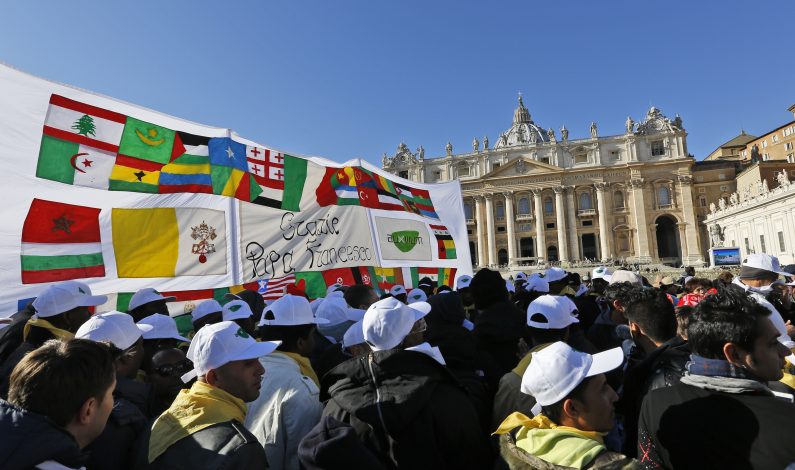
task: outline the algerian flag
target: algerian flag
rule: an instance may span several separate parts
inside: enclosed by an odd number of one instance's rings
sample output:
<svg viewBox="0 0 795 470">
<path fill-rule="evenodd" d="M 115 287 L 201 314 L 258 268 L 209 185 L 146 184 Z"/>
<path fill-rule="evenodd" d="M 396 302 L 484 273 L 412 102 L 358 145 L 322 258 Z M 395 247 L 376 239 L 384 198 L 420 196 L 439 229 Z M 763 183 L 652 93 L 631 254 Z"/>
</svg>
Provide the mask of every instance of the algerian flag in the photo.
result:
<svg viewBox="0 0 795 470">
<path fill-rule="evenodd" d="M 114 208 L 112 212 L 112 222 L 113 244 L 117 267 L 117 275 L 121 278 L 162 277 L 172 277 L 186 275 L 200 275 L 223 274 L 227 273 L 226 246 L 226 228 L 225 215 L 223 211 L 199 208 L 174 208 L 122 209 Z"/>
<path fill-rule="evenodd" d="M 85 145 L 58 139 L 44 135 L 42 138 L 37 176 L 47 179 L 58 181 L 68 184 L 91 187 L 99 189 L 108 189 L 110 175 L 113 170 L 116 154 Z"/>
</svg>

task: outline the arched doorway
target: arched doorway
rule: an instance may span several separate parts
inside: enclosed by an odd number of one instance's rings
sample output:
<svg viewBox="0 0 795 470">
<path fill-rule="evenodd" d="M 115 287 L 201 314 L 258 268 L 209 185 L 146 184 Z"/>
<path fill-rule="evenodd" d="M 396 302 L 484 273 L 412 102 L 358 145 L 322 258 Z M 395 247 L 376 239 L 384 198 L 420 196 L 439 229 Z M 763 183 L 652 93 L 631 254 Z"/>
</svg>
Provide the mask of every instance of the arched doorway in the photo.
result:
<svg viewBox="0 0 795 470">
<path fill-rule="evenodd" d="M 581 238 L 582 242 L 583 258 L 586 258 L 590 260 L 597 260 L 597 251 L 596 238 L 595 234 L 592 233 L 582 234 Z"/>
<path fill-rule="evenodd" d="M 500 249 L 498 252 L 498 264 L 503 266 L 508 264 L 509 260 L 508 257 L 508 253 L 506 249 Z"/>
<path fill-rule="evenodd" d="M 679 265 L 681 262 L 680 239 L 676 221 L 673 217 L 666 215 L 656 218 L 656 236 L 658 256 L 661 262 L 665 264 Z"/>
<path fill-rule="evenodd" d="M 475 242 L 471 241 L 469 241 L 469 246 L 471 261 L 472 265 L 475 266 L 477 265 L 477 257 L 476 246 Z"/>
<path fill-rule="evenodd" d="M 551 246 L 547 248 L 547 261 L 552 262 L 557 262 L 558 260 L 558 250 L 556 246 Z"/>
</svg>

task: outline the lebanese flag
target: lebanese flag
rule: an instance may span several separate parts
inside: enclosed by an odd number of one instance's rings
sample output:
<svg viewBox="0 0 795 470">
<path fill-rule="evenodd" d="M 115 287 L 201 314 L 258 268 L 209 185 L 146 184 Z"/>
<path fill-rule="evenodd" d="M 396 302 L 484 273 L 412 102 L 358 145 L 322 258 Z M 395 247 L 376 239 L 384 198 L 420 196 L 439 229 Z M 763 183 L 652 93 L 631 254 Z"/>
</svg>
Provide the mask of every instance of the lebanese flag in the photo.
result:
<svg viewBox="0 0 795 470">
<path fill-rule="evenodd" d="M 125 115 L 53 94 L 51 97 L 43 131 L 45 135 L 95 148 L 108 152 L 117 153 L 126 121 Z"/>
<path fill-rule="evenodd" d="M 21 254 L 22 284 L 38 283 L 106 276 L 102 254 L 99 223 L 100 209 L 60 203 L 38 199 L 34 199 L 23 224 Z"/>
</svg>

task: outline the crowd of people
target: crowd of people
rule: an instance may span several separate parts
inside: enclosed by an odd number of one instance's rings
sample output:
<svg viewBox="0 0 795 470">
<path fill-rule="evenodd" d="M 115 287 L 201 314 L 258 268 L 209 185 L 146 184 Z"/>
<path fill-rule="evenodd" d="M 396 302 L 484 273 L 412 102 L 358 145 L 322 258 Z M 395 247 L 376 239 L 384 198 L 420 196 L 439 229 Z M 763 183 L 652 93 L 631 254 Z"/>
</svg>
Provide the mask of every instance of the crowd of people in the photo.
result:
<svg viewBox="0 0 795 470">
<path fill-rule="evenodd" d="M 504 279 L 500 273 L 485 268 L 446 287 L 424 277 L 412 291 L 396 284 L 381 296 L 369 285 L 331 285 L 323 298 L 311 300 L 298 288 L 267 304 L 257 292 L 246 291 L 198 304 L 192 312 L 193 331 L 180 333 L 167 305 L 175 300 L 147 287 L 135 293 L 126 312 L 93 313 L 107 299 L 76 280 L 51 285 L 0 330 L 0 464 L 3 469 L 367 469 L 564 469 L 795 468 L 795 447 L 790 443 L 789 425 L 795 421 L 794 265 L 782 268 L 775 257 L 753 253 L 743 263 L 737 275 L 727 272 L 708 280 L 689 268 L 681 278 L 659 277 L 652 282 L 633 270 L 599 267 L 582 276 L 557 267 Z"/>
</svg>

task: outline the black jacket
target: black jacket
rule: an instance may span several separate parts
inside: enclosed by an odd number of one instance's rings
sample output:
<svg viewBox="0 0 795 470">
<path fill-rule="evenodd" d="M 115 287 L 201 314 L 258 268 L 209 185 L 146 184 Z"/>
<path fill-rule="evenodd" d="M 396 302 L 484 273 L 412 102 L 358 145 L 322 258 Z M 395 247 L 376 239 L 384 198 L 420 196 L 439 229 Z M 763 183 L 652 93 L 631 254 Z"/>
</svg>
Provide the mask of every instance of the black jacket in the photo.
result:
<svg viewBox="0 0 795 470">
<path fill-rule="evenodd" d="M 115 470 L 136 469 L 145 467 L 147 454 L 150 430 L 150 412 L 152 400 L 151 386 L 131 379 L 119 377 L 114 392 L 114 405 L 103 433 L 90 445 L 86 449 L 88 455 L 87 470 Z"/>
<path fill-rule="evenodd" d="M 0 331 L 0 364 L 3 364 L 14 351 L 23 341 L 23 333 L 25 325 L 35 312 L 31 302 L 23 309 L 15 313 L 10 317 L 12 320 L 10 324 Z"/>
<path fill-rule="evenodd" d="M 30 469 L 45 461 L 54 461 L 69 468 L 81 468 L 84 464 L 84 457 L 72 435 L 46 417 L 41 415 L 24 410 L 0 399 L 0 467 L 4 470 L 15 470 Z"/>
<path fill-rule="evenodd" d="M 259 470 L 268 468 L 266 455 L 262 446 L 254 436 L 239 422 L 233 420 L 210 426 L 187 437 L 181 439 L 171 446 L 153 462 L 148 467 L 153 470 L 175 470 L 179 469 L 190 470 L 206 469 L 211 470 L 223 470 L 244 469 Z"/>
<path fill-rule="evenodd" d="M 665 343 L 644 357 L 635 360 L 631 357 L 625 375 L 623 393 L 618 406 L 624 418 L 625 440 L 622 452 L 629 457 L 635 457 L 637 449 L 637 428 L 638 418 L 643 400 L 647 393 L 658 388 L 668 387 L 677 384 L 686 371 L 686 365 L 689 360 L 690 352 L 688 345 L 683 339 L 677 336 Z"/>
<path fill-rule="evenodd" d="M 443 366 L 423 353 L 400 350 L 385 350 L 351 359 L 329 372 L 324 379 L 334 383 L 329 388 L 331 398 L 326 405 L 324 414 L 351 425 L 365 445 L 387 468 L 416 469 L 440 469 L 489 468 L 492 458 L 486 435 L 481 431 L 476 412 L 465 391 Z"/>
<path fill-rule="evenodd" d="M 792 439 L 792 429 L 795 422 L 795 405 L 761 392 L 729 393 L 709 390 L 683 383 L 651 391 L 643 402 L 638 428 L 638 459 L 646 469 L 783 469 L 795 461 L 795 446 Z"/>
<path fill-rule="evenodd" d="M 487 367 L 485 372 L 492 389 L 496 390 L 497 385 L 502 376 L 514 368 L 519 363 L 518 350 L 518 340 L 526 335 L 526 314 L 521 311 L 509 300 L 493 304 L 485 309 L 479 311 L 479 315 L 474 322 L 474 333 L 477 343 L 477 347 L 479 352 L 488 354 L 491 359 L 491 367 Z"/>
<path fill-rule="evenodd" d="M 360 469 L 373 470 L 385 470 L 385 468 L 378 460 L 361 442 L 350 425 L 340 422 L 329 416 L 324 416 L 316 426 L 301 440 L 298 450 L 298 457 L 302 467 L 306 470 Z"/>
</svg>

